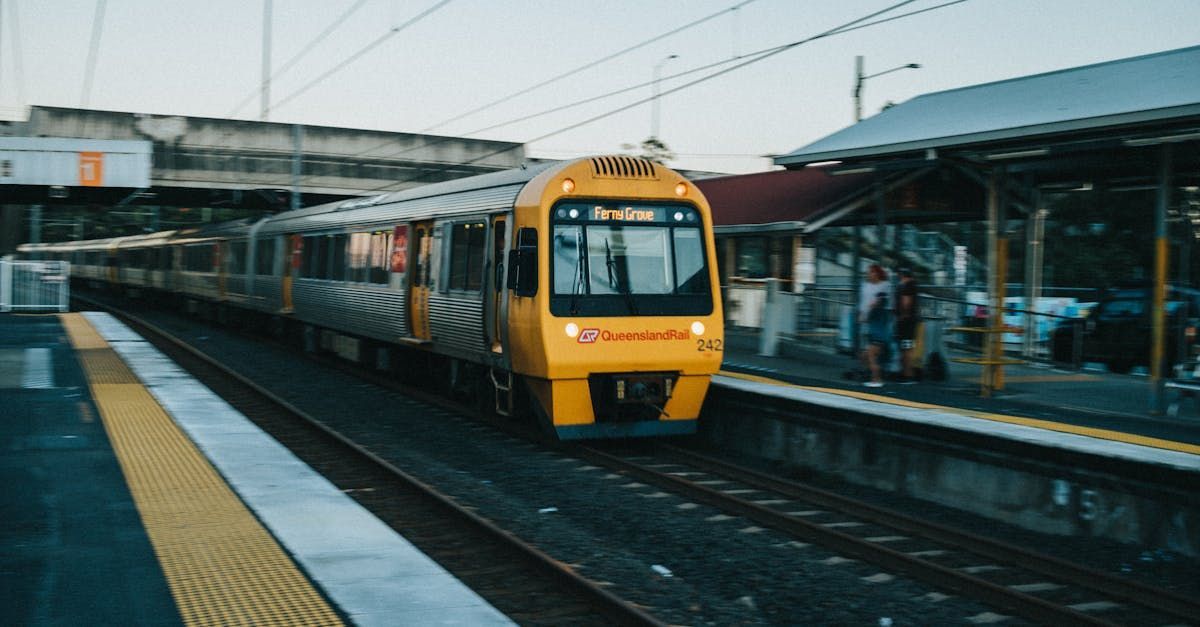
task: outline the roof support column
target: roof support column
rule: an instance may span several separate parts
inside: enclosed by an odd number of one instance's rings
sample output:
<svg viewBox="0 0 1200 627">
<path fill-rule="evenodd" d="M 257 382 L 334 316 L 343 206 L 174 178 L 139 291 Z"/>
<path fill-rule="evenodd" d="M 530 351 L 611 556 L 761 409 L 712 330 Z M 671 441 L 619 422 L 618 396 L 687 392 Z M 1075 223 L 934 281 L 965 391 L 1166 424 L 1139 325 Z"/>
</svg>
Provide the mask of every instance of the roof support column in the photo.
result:
<svg viewBox="0 0 1200 627">
<path fill-rule="evenodd" d="M 1001 361 L 1003 357 L 1002 336 L 1005 278 L 1007 247 L 1001 244 L 1000 237 L 1004 232 L 1005 215 L 1003 193 L 1006 172 L 1002 165 L 992 168 L 988 181 L 987 202 L 988 280 L 988 296 L 989 306 L 988 329 L 984 334 L 984 360 L 981 387 L 981 396 L 990 397 L 995 390 L 1003 389 L 1003 371 Z"/>
<path fill-rule="evenodd" d="M 1026 277 L 1024 345 L 1023 356 L 1027 359 L 1034 358 L 1038 341 L 1038 318 L 1030 313 L 1039 310 L 1039 301 L 1042 291 L 1044 260 L 1044 244 L 1045 220 L 1048 214 L 1043 193 L 1035 187 L 1032 192 L 1034 209 L 1026 223 L 1026 240 L 1025 273 Z"/>
<path fill-rule="evenodd" d="M 1163 143 L 1161 149 L 1158 190 L 1155 211 L 1155 285 L 1152 308 L 1152 343 L 1150 359 L 1151 388 L 1150 395 L 1150 414 L 1162 415 L 1165 409 L 1164 380 L 1163 376 L 1165 358 L 1166 324 L 1165 306 L 1167 286 L 1168 258 L 1167 214 L 1170 202 L 1172 180 L 1172 144 Z"/>
<path fill-rule="evenodd" d="M 859 322 L 860 296 L 862 279 L 861 274 L 862 225 L 856 221 L 853 227 L 851 282 L 851 301 L 853 306 L 851 318 L 851 329 L 852 347 L 854 358 L 857 359 L 862 349 L 861 326 Z"/>
</svg>

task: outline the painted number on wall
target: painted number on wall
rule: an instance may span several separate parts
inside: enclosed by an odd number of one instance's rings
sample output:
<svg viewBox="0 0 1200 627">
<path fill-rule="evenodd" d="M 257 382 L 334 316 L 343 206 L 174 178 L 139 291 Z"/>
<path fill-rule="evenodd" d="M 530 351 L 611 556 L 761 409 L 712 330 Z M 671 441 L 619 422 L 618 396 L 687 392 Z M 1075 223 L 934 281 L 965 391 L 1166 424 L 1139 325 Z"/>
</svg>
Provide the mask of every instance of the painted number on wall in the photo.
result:
<svg viewBox="0 0 1200 627">
<path fill-rule="evenodd" d="M 103 186 L 103 162 L 104 153 L 100 152 L 79 152 L 79 186 Z"/>
</svg>

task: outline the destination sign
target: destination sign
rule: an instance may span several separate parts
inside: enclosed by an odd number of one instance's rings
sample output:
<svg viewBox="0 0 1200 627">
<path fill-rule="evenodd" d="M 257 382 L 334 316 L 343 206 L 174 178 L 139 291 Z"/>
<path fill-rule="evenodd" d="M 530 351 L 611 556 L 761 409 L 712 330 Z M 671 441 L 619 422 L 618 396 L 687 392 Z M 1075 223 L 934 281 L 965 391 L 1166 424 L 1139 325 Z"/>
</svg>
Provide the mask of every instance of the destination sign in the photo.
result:
<svg viewBox="0 0 1200 627">
<path fill-rule="evenodd" d="M 673 224 L 688 223 L 693 226 L 699 221 L 697 212 L 692 208 L 684 206 L 668 205 L 661 206 L 649 205 L 605 205 L 586 203 L 565 203 L 557 206 L 552 216 L 558 221 L 574 221 L 596 223 L 643 223 Z"/>
<path fill-rule="evenodd" d="M 591 219 L 595 221 L 618 221 L 641 222 L 652 222 L 664 220 L 663 210 L 654 208 L 615 207 L 615 208 L 595 206 L 592 212 Z"/>
</svg>

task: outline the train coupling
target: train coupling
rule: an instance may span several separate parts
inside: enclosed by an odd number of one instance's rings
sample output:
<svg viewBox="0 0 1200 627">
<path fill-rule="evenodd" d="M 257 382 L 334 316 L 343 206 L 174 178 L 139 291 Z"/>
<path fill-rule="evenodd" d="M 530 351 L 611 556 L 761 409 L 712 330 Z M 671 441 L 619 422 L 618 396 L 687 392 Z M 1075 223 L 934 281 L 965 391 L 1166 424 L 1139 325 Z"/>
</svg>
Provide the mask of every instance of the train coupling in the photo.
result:
<svg viewBox="0 0 1200 627">
<path fill-rule="evenodd" d="M 679 376 L 679 372 L 659 372 L 655 373 L 616 373 L 594 374 L 589 377 L 589 384 L 596 421 L 623 421 L 656 420 L 665 412 L 663 408 L 670 399 Z"/>
</svg>

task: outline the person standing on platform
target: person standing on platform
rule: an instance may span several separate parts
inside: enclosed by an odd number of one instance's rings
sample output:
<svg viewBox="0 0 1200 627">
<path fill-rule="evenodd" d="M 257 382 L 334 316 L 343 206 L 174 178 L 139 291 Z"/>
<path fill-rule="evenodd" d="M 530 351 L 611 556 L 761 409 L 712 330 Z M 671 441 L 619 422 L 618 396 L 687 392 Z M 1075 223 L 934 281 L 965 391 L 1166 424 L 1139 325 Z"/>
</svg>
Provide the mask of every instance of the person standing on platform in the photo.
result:
<svg viewBox="0 0 1200 627">
<path fill-rule="evenodd" d="M 898 272 L 900 279 L 896 297 L 895 312 L 896 319 L 895 330 L 895 336 L 899 350 L 902 370 L 900 379 L 901 383 L 915 383 L 914 364 L 914 356 L 918 326 L 920 318 L 919 307 L 918 286 L 911 270 L 907 268 L 901 268 Z"/>
<path fill-rule="evenodd" d="M 867 343 L 861 356 L 864 365 L 870 372 L 870 380 L 863 383 L 868 387 L 883 387 L 883 382 L 881 362 L 886 347 L 890 339 L 890 326 L 891 320 L 889 304 L 890 287 L 886 271 L 878 264 L 873 264 L 868 268 L 867 281 L 861 286 L 859 301 L 859 322 L 865 326 Z"/>
</svg>

